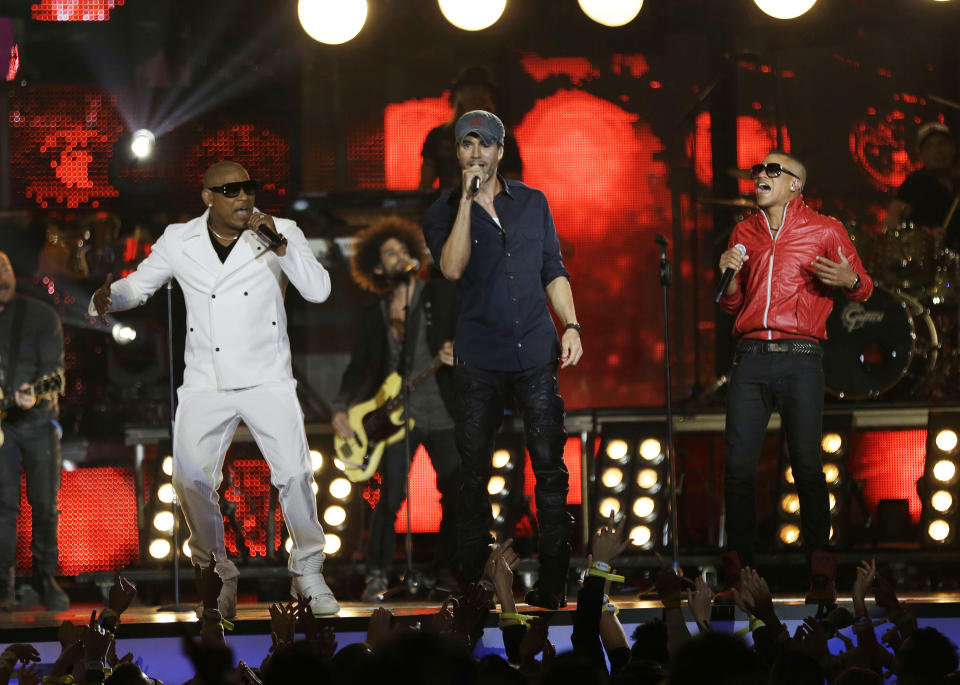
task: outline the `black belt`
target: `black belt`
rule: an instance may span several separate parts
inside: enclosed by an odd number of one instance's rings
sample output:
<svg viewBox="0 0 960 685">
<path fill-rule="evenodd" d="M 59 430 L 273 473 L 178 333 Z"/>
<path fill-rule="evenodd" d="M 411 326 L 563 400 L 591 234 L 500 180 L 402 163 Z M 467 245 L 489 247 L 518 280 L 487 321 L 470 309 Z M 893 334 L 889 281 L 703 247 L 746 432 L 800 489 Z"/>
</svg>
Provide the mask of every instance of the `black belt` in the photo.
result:
<svg viewBox="0 0 960 685">
<path fill-rule="evenodd" d="M 757 354 L 779 353 L 783 354 L 812 355 L 823 356 L 823 349 L 819 343 L 806 340 L 775 340 L 741 339 L 736 346 L 736 353 Z"/>
</svg>

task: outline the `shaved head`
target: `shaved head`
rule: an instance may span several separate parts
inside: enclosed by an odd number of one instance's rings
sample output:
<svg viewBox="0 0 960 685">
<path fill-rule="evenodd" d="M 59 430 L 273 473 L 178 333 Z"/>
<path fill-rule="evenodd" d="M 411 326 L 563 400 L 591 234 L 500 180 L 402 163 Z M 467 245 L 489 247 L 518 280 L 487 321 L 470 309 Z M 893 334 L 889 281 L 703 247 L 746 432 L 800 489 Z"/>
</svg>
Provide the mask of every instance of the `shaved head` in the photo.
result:
<svg viewBox="0 0 960 685">
<path fill-rule="evenodd" d="M 774 150 L 769 153 L 764 161 L 766 162 L 771 161 L 780 163 L 782 167 L 796 174 L 800 179 L 801 189 L 805 186 L 807 178 L 807 171 L 805 166 L 800 160 L 793 156 L 778 150 Z"/>
<path fill-rule="evenodd" d="M 245 180 L 250 177 L 243 166 L 233 161 L 220 161 L 210 166 L 204 173 L 203 183 L 205 188 L 218 186 L 228 182 L 227 178 L 239 172 Z"/>
</svg>

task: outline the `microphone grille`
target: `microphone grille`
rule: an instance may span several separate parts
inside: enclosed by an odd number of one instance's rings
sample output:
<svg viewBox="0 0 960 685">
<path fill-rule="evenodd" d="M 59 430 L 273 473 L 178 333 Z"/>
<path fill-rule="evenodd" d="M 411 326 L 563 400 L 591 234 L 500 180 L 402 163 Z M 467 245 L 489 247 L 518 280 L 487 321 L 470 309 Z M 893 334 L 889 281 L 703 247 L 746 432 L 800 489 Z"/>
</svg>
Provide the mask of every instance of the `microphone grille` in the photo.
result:
<svg viewBox="0 0 960 685">
<path fill-rule="evenodd" d="M 743 256 L 745 256 L 747 252 L 746 247 L 742 244 L 738 243 L 734 245 L 734 249 L 736 249 Z"/>
</svg>

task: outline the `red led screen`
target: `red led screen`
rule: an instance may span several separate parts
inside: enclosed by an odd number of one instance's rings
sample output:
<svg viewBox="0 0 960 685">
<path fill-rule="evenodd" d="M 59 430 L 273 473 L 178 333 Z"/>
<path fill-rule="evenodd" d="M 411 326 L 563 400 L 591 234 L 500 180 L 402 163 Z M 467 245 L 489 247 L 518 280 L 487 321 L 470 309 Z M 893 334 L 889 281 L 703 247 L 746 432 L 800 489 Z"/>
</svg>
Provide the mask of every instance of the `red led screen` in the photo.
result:
<svg viewBox="0 0 960 685">
<path fill-rule="evenodd" d="M 927 430 L 876 431 L 856 433 L 852 442 L 849 467 L 852 478 L 864 482 L 864 497 L 870 509 L 874 512 L 880 499 L 908 499 L 911 517 L 915 523 L 919 521 L 922 506 L 914 483 L 923 475 L 925 459 Z"/>
<path fill-rule="evenodd" d="M 36 21 L 109 21 L 111 10 L 124 5 L 125 0 L 42 0 L 31 5 L 31 18 Z"/>
<path fill-rule="evenodd" d="M 58 498 L 58 505 L 60 510 L 58 540 L 60 562 L 59 574 L 71 576 L 85 572 L 118 569 L 136 562 L 139 554 L 136 501 L 132 468 L 94 467 L 62 472 L 62 483 Z M 20 513 L 17 520 L 17 567 L 19 572 L 27 572 L 33 567 L 30 546 L 32 538 L 31 522 L 32 510 L 27 501 L 25 479 L 21 477 L 21 496 Z"/>
</svg>

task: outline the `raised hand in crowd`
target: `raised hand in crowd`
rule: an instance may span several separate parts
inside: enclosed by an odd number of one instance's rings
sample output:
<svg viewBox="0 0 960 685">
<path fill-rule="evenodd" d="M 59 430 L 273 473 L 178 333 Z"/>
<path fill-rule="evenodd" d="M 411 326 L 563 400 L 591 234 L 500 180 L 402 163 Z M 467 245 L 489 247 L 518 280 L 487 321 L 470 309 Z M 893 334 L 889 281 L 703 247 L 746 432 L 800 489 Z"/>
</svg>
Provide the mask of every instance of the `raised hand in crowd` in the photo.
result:
<svg viewBox="0 0 960 685">
<path fill-rule="evenodd" d="M 549 640 L 548 625 L 544 619 L 538 616 L 531 620 L 529 627 L 519 645 L 520 659 L 520 670 L 530 673 L 535 672 L 548 665 L 549 661 L 556 652 Z M 543 655 L 539 664 L 535 658 L 538 654 Z"/>
<path fill-rule="evenodd" d="M 17 643 L 8 646 L 0 656 L 0 685 L 5 685 L 9 680 L 15 668 L 18 663 L 22 664 L 22 670 L 26 668 L 28 663 L 40 661 L 40 654 L 31 644 Z"/>
<path fill-rule="evenodd" d="M 831 655 L 828 647 L 829 636 L 825 626 L 814 618 L 806 617 L 804 622 L 798 625 L 793 637 L 794 646 L 821 664 Z"/>
<path fill-rule="evenodd" d="M 297 620 L 296 610 L 292 601 L 290 602 L 275 602 L 269 608 L 272 645 L 270 651 L 275 652 L 294 643 Z"/>
<path fill-rule="evenodd" d="M 194 666 L 196 677 L 190 683 L 199 681 L 205 685 L 218 685 L 230 682 L 233 669 L 233 652 L 225 643 L 221 644 L 206 642 L 202 639 L 197 639 L 184 631 L 183 638 L 183 648 L 184 652 Z"/>
<path fill-rule="evenodd" d="M 740 579 L 741 583 L 741 590 L 733 589 L 735 601 L 742 602 L 749 614 L 755 617 L 771 628 L 782 629 L 782 625 L 774 609 L 772 595 L 766 582 L 755 570 L 749 567 L 744 567 L 741 571 Z M 743 598 L 738 600 L 737 595 L 743 592 Z M 749 595 L 749 600 L 745 599 Z"/>
<path fill-rule="evenodd" d="M 243 660 L 240 660 L 236 670 L 242 685 L 262 685 L 262 681 L 256 671 L 245 663 Z"/>
<path fill-rule="evenodd" d="M 218 598 L 223 586 L 223 582 L 216 570 L 216 559 L 212 554 L 208 565 L 204 567 L 198 564 L 194 564 L 196 590 L 200 597 L 204 610 L 218 610 Z"/>
<path fill-rule="evenodd" d="M 296 604 L 295 612 L 296 620 L 296 626 L 305 636 L 308 641 L 313 642 L 319 640 L 319 633 L 320 629 L 319 622 L 310 607 L 310 602 L 311 598 L 298 593 Z"/>
<path fill-rule="evenodd" d="M 452 598 L 448 596 L 439 610 L 434 614 L 427 618 L 423 626 L 423 632 L 435 635 L 443 635 L 452 631 L 454 623 L 454 614 L 450 605 Z"/>
<path fill-rule="evenodd" d="M 54 677 L 62 677 L 73 672 L 75 667 L 78 667 L 82 662 L 84 655 L 84 644 L 79 638 L 79 632 L 77 632 L 77 639 L 69 644 L 64 644 L 60 654 L 51 669 L 50 675 Z"/>
<path fill-rule="evenodd" d="M 695 587 L 687 590 L 687 594 L 688 606 L 700 631 L 705 632 L 712 630 L 710 619 L 711 609 L 714 593 L 703 579 L 698 577 L 695 582 Z"/>
<path fill-rule="evenodd" d="M 516 609 L 513 591 L 513 585 L 514 579 L 513 570 L 519 562 L 519 557 L 512 547 L 513 539 L 511 538 L 492 550 L 484 568 L 483 579 L 491 584 L 501 607 L 501 613 L 515 613 Z"/>
<path fill-rule="evenodd" d="M 130 581 L 122 577 L 119 572 L 114 575 L 114 583 L 109 592 L 108 599 L 108 608 L 119 615 L 123 613 L 129 607 L 136 595 L 136 586 Z"/>
<path fill-rule="evenodd" d="M 23 664 L 23 665 L 17 675 L 19 685 L 40 685 L 41 681 L 41 672 L 39 666 L 34 663 L 30 664 Z"/>
<path fill-rule="evenodd" d="M 393 639 L 396 633 L 393 624 L 394 616 L 390 610 L 384 607 L 380 606 L 372 612 L 368 625 L 366 643 L 370 649 L 376 652 L 380 650 Z"/>
<path fill-rule="evenodd" d="M 614 517 L 610 516 L 607 521 L 592 538 L 591 545 L 592 558 L 594 563 L 600 562 L 609 565 L 627 546 L 625 535 L 625 519 L 621 523 L 619 527 L 615 524 Z"/>
<path fill-rule="evenodd" d="M 482 632 L 485 619 L 492 607 L 493 590 L 484 583 L 470 584 L 460 599 L 452 602 L 454 617 L 453 633 L 468 640 L 470 645 L 474 647 Z"/>
</svg>

